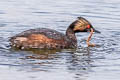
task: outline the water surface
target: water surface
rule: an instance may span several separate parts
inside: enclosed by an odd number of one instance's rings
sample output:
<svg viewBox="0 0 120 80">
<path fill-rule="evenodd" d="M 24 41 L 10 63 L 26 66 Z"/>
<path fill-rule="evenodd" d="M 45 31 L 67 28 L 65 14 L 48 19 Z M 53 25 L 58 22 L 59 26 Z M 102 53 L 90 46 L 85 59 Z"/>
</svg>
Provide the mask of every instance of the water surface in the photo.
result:
<svg viewBox="0 0 120 80">
<path fill-rule="evenodd" d="M 119 24 L 120 18 L 120 11 L 119 13 L 120 7 L 120 1 L 118 0 L 63 0 L 52 0 L 54 1 L 46 0 L 0 0 L 0 74 L 0 80 L 55 80 L 97 80 L 119 80 L 120 68 L 120 26 L 119 28 L 120 22 Z M 92 47 L 88 48 L 85 42 L 86 38 L 88 37 L 89 33 L 81 33 L 77 34 L 78 42 L 78 49 L 76 50 L 59 50 L 61 51 L 49 50 L 45 51 L 43 50 L 25 51 L 10 49 L 9 45 L 9 41 L 8 41 L 10 37 L 25 30 L 31 29 L 34 28 L 43 28 L 41 27 L 54 29 L 63 33 L 65 33 L 66 29 L 70 23 L 72 23 L 78 16 L 86 17 L 84 18 L 88 19 L 97 30 L 101 31 L 101 34 L 94 34 L 93 38 L 92 38 L 91 42 L 96 43 L 100 45 L 99 47 Z"/>
</svg>

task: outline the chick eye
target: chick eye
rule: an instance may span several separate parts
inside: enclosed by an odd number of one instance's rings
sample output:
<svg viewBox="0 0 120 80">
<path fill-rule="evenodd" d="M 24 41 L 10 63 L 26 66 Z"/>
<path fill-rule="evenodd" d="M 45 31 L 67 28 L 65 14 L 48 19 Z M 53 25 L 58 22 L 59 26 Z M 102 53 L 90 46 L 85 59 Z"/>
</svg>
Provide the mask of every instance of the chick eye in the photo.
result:
<svg viewBox="0 0 120 80">
<path fill-rule="evenodd" d="M 90 29 L 90 25 L 87 25 L 87 29 Z"/>
</svg>

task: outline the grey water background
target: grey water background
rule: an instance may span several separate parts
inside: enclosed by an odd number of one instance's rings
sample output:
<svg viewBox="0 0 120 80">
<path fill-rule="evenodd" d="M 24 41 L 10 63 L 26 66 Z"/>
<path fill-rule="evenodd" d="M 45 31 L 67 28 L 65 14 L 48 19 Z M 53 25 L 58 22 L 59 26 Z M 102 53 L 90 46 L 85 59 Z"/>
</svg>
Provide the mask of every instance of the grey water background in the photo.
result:
<svg viewBox="0 0 120 80">
<path fill-rule="evenodd" d="M 0 80 L 55 80 L 107 80 L 120 80 L 120 0 L 0 0 Z M 99 46 L 97 47 L 92 47 L 88 48 L 85 42 L 86 38 L 88 37 L 89 33 L 79 33 L 77 34 L 78 44 L 78 49 L 76 50 L 71 50 L 53 51 L 55 50 L 49 51 L 51 50 L 45 51 L 38 50 L 30 51 L 24 51 L 11 49 L 9 46 L 9 41 L 8 41 L 10 37 L 25 30 L 31 29 L 34 28 L 41 28 L 41 27 L 54 29 L 63 33 L 65 33 L 66 29 L 69 25 L 71 23 L 79 16 L 86 17 L 84 18 L 88 19 L 97 30 L 101 31 L 101 34 L 97 34 L 95 33 L 91 41 L 93 43 L 99 44 Z"/>
</svg>

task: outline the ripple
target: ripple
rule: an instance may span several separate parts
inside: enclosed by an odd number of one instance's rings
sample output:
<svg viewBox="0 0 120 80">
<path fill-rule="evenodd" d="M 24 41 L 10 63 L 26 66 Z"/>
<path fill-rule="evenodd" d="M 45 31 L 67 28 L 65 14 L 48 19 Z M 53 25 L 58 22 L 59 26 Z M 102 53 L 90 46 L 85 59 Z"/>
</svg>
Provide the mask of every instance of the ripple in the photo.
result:
<svg viewBox="0 0 120 80">
<path fill-rule="evenodd" d="M 4 79 L 9 78 L 15 80 L 11 77 L 9 77 L 9 75 L 13 76 L 14 75 L 19 80 L 21 80 L 20 76 L 21 77 L 26 80 L 34 80 L 32 79 L 46 80 L 46 77 L 49 77 L 50 80 L 62 80 L 60 79 L 67 80 L 81 80 L 79 79 L 87 80 L 85 79 L 92 80 L 98 79 L 103 80 L 119 80 L 119 76 L 120 68 L 119 70 L 120 64 L 120 53 L 119 55 L 120 49 L 120 29 L 119 25 L 120 17 L 119 19 L 120 14 L 119 10 L 120 6 L 119 4 L 119 0 L 84 0 L 70 0 L 72 1 L 66 0 L 53 1 L 45 0 L 41 0 L 37 1 L 33 0 L 5 0 L 0 2 L 0 8 L 1 6 L 0 15 L 0 65 L 2 76 L 1 74 L 0 78 Z M 93 26 L 97 26 L 95 28 L 101 31 L 101 34 L 94 34 L 91 41 L 93 43 L 100 45 L 99 47 L 87 47 L 85 38 L 88 37 L 88 33 L 85 34 L 81 33 L 77 35 L 78 41 L 78 49 L 76 50 L 57 50 L 59 51 L 53 50 L 45 50 L 47 51 L 41 50 L 24 51 L 11 49 L 10 50 L 8 38 L 22 31 L 33 28 L 44 27 L 54 29 L 56 30 L 64 33 L 68 25 L 75 20 L 77 16 L 82 16 L 86 18 L 91 22 Z M 110 78 L 106 77 L 107 76 L 111 76 Z M 25 74 L 24 76 L 19 74 Z M 100 76 L 99 78 L 97 77 Z"/>
</svg>

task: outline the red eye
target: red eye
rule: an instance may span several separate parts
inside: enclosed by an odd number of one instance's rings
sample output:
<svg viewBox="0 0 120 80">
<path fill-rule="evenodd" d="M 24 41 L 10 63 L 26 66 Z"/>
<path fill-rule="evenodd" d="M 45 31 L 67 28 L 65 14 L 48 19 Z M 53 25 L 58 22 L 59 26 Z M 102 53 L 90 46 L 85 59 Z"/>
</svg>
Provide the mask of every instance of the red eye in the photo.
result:
<svg viewBox="0 0 120 80">
<path fill-rule="evenodd" d="M 87 25 L 87 28 L 90 29 L 90 25 Z"/>
</svg>

